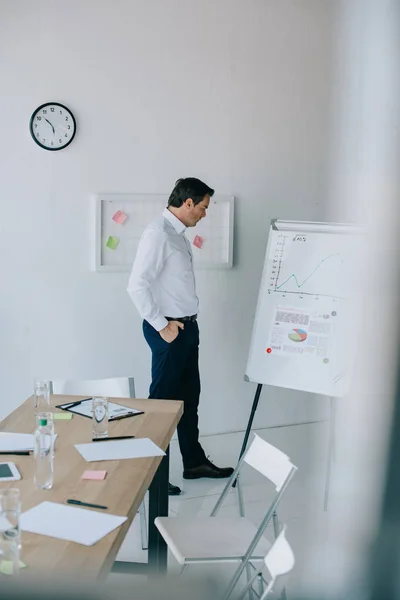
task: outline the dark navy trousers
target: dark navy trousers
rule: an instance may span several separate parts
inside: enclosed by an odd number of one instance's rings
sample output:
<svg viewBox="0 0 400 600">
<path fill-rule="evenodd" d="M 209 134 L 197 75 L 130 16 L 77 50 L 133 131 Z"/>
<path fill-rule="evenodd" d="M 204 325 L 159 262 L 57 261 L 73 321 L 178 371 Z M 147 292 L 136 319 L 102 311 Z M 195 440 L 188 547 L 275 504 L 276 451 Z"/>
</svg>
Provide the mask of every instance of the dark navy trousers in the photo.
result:
<svg viewBox="0 0 400 600">
<path fill-rule="evenodd" d="M 184 330 L 180 330 L 177 338 L 171 343 L 165 342 L 160 335 L 147 321 L 143 321 L 143 330 L 144 336 L 152 351 L 152 378 L 149 399 L 164 399 L 181 400 L 185 403 L 183 415 L 178 425 L 178 439 L 184 468 L 191 468 L 204 464 L 205 454 L 199 442 L 198 415 L 198 409 L 200 393 L 200 381 L 198 360 L 199 356 L 199 330 L 197 322 L 184 322 Z"/>
</svg>

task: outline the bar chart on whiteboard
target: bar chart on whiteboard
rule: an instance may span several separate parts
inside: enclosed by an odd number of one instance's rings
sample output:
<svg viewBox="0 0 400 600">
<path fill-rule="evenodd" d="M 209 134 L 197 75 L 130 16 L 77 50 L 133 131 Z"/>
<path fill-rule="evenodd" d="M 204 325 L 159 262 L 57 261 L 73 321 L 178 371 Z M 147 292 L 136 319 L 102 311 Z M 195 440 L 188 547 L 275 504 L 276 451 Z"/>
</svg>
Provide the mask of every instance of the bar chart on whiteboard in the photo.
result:
<svg viewBox="0 0 400 600">
<path fill-rule="evenodd" d="M 346 353 L 346 332 L 349 328 L 349 316 L 348 305 L 354 286 L 354 273 L 357 237 L 350 227 L 331 224 L 307 224 L 278 222 L 278 228 L 271 227 L 246 375 L 253 381 L 330 395 L 341 395 L 348 368 Z"/>
</svg>

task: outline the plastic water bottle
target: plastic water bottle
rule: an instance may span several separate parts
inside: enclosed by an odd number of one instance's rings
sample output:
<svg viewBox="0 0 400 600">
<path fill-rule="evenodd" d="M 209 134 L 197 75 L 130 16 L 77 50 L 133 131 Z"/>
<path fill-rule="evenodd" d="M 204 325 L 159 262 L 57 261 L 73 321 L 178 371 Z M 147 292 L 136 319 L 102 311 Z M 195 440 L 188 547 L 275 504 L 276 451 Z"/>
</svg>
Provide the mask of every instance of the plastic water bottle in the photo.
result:
<svg viewBox="0 0 400 600">
<path fill-rule="evenodd" d="M 51 489 L 54 481 L 54 454 L 53 450 L 54 444 L 54 425 L 51 413 L 37 413 L 37 423 L 35 435 L 34 464 L 34 478 L 35 486 L 39 489 Z"/>
</svg>

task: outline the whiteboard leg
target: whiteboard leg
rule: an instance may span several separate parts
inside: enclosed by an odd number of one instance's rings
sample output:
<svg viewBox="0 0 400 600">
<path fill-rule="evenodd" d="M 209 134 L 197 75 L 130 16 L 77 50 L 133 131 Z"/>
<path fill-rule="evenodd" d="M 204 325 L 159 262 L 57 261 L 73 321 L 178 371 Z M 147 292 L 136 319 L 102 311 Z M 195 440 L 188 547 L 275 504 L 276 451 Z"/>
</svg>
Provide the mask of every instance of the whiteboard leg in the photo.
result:
<svg viewBox="0 0 400 600">
<path fill-rule="evenodd" d="M 258 383 L 250 415 L 241 449 L 239 459 L 239 461 L 244 453 L 245 453 L 246 449 L 254 418 L 258 405 L 263 385 Z M 232 487 L 236 487 L 236 480 L 232 483 Z"/>
<path fill-rule="evenodd" d="M 332 464 L 334 460 L 335 454 L 335 431 L 336 409 L 336 398 L 330 397 L 330 409 L 329 432 L 329 440 L 328 451 L 327 466 L 325 487 L 324 506 L 324 511 L 328 511 L 329 496 Z"/>
</svg>

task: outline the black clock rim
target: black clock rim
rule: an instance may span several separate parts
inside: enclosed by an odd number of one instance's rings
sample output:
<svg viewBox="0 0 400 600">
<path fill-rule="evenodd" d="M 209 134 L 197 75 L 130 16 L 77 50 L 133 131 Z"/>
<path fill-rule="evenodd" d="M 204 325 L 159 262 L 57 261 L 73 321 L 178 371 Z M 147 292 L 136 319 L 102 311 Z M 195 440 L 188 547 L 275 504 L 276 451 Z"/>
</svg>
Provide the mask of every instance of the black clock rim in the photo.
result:
<svg viewBox="0 0 400 600">
<path fill-rule="evenodd" d="M 58 102 L 46 102 L 41 105 L 35 109 L 31 116 L 29 126 L 31 136 L 34 141 L 38 145 L 42 148 L 49 151 L 57 151 L 62 150 L 69 146 L 73 140 L 76 134 L 76 121 L 74 116 L 71 110 L 66 106 Z M 33 124 L 34 118 L 40 110 L 47 106 L 51 106 L 50 105 L 54 106 L 58 106 L 68 111 L 72 118 L 74 125 L 74 132 L 70 140 L 64 145 L 60 147 L 54 148 L 50 148 L 40 143 L 34 135 L 33 130 Z"/>
</svg>

